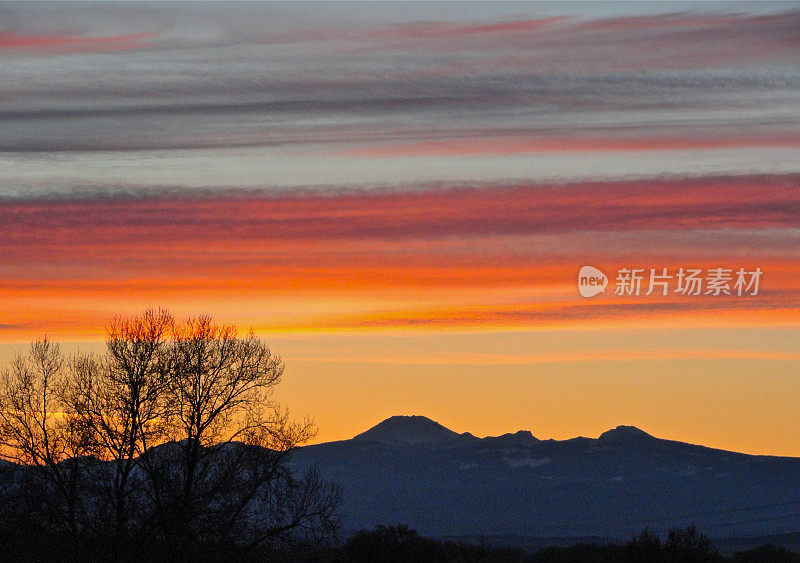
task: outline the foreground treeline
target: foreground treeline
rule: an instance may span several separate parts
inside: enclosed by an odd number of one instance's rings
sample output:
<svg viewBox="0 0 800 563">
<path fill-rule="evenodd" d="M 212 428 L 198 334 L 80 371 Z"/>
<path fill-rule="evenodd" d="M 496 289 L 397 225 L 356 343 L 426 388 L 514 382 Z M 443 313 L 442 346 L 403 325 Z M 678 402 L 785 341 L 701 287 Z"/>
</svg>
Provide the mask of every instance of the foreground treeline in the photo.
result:
<svg viewBox="0 0 800 563">
<path fill-rule="evenodd" d="M 109 323 L 105 353 L 64 356 L 57 345 L 45 338 L 32 344 L 27 354 L 18 356 L 0 372 L 0 557 L 10 560 L 185 560 L 241 558 L 268 550 L 287 550 L 297 543 L 323 545 L 333 538 L 337 525 L 338 492 L 312 472 L 296 476 L 287 464 L 292 449 L 315 433 L 310 422 L 292 422 L 270 397 L 283 372 L 283 363 L 254 335 L 239 336 L 233 327 L 215 324 L 205 316 L 179 324 L 165 311 L 149 311 L 137 318 L 116 318 Z"/>
<path fill-rule="evenodd" d="M 766 545 L 724 558 L 714 549 L 710 540 L 693 527 L 671 530 L 663 540 L 658 535 L 645 531 L 627 543 L 603 545 L 581 544 L 570 547 L 546 548 L 532 553 L 512 548 L 497 548 L 484 544 L 476 545 L 442 542 L 423 537 L 407 527 L 379 527 L 375 530 L 359 532 L 348 539 L 342 546 L 315 553 L 311 552 L 285 553 L 278 561 L 304 561 L 364 563 L 372 562 L 393 563 L 429 562 L 438 563 L 508 562 L 513 563 L 720 563 L 728 561 L 743 563 L 800 563 L 800 555 L 774 545 Z"/>
<path fill-rule="evenodd" d="M 800 563 L 800 554 L 769 544 L 724 557 L 714 549 L 709 539 L 692 528 L 671 530 L 663 541 L 659 536 L 646 531 L 626 543 L 612 544 L 579 544 L 569 547 L 553 547 L 530 552 L 514 548 L 492 547 L 490 543 L 470 544 L 439 541 L 424 537 L 404 526 L 380 526 L 374 530 L 358 532 L 337 545 L 318 539 L 295 540 L 281 545 L 266 543 L 244 550 L 238 542 L 198 538 L 175 547 L 159 539 L 129 545 L 128 558 L 133 561 L 152 562 L 171 561 L 293 563 L 725 563 Z M 0 527 L 0 561 L 86 561 L 109 562 L 118 560 L 118 554 L 113 552 L 97 538 L 87 538 L 79 545 L 69 544 L 69 538 L 40 528 L 35 520 L 23 519 L 14 525 L 4 524 Z"/>
</svg>

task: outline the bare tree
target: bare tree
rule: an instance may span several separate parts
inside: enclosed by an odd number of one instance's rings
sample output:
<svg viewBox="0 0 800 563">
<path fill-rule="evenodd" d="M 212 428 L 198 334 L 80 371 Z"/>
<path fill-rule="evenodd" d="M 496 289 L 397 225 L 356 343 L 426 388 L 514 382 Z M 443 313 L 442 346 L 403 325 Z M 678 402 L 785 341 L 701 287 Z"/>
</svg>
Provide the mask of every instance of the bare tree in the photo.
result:
<svg viewBox="0 0 800 563">
<path fill-rule="evenodd" d="M 106 351 L 102 354 L 83 354 L 65 360 L 57 346 L 46 339 L 34 343 L 27 358 L 17 357 L 0 378 L 0 450 L 15 465 L 5 474 L 41 475 L 49 486 L 33 492 L 32 507 L 52 507 L 51 521 L 66 525 L 76 538 L 101 544 L 113 560 L 133 557 L 143 545 L 185 554 L 203 545 L 224 545 L 251 550 L 272 542 L 332 536 L 337 526 L 338 491 L 312 472 L 296 476 L 288 462 L 291 451 L 316 433 L 310 420 L 294 421 L 271 397 L 284 372 L 284 363 L 252 332 L 240 337 L 233 326 L 216 324 L 205 315 L 177 325 L 167 311 L 149 310 L 136 318 L 114 318 L 108 326 Z M 3 487 L 7 496 L 20 488 Z M 51 502 L 52 490 L 60 502 Z"/>
<path fill-rule="evenodd" d="M 166 395 L 169 374 L 168 337 L 173 324 L 173 317 L 164 310 L 148 310 L 141 317 L 112 319 L 107 331 L 107 353 L 101 357 L 89 355 L 75 358 L 70 365 L 70 379 L 65 394 L 65 403 L 84 435 L 91 438 L 91 452 L 100 459 L 110 462 L 112 467 L 108 500 L 113 512 L 114 530 L 118 540 L 124 541 L 131 518 L 131 502 L 135 500 L 134 492 L 141 487 L 141 477 L 134 474 L 139 458 L 150 446 L 158 444 L 166 435 L 165 421 L 168 417 L 169 406 Z M 96 476 L 95 483 L 105 485 L 107 480 Z"/>
<path fill-rule="evenodd" d="M 44 482 L 33 483 L 42 494 L 49 495 L 51 491 L 56 495 L 45 505 L 50 508 L 49 521 L 57 525 L 64 524 L 74 536 L 78 531 L 78 492 L 80 473 L 79 458 L 88 452 L 88 438 L 81 430 L 75 419 L 66 412 L 62 399 L 65 386 L 65 361 L 58 345 L 44 338 L 32 343 L 27 356 L 17 355 L 0 377 L 0 449 L 5 459 L 32 468 L 27 477 Z"/>
<path fill-rule="evenodd" d="M 240 338 L 234 326 L 214 324 L 210 317 L 202 316 L 176 327 L 170 349 L 169 401 L 172 407 L 168 426 L 173 440 L 180 447 L 181 471 L 174 472 L 175 464 L 171 463 L 171 479 L 158 469 L 157 456 L 149 456 L 148 467 L 152 472 L 154 484 L 166 488 L 155 495 L 159 500 L 171 499 L 165 512 L 175 533 L 184 539 L 200 536 L 228 540 L 235 535 L 256 543 L 280 533 L 315 528 L 331 530 L 335 527 L 335 509 L 338 502 L 337 492 L 316 478 L 295 479 L 286 466 L 287 457 L 293 448 L 315 435 L 311 421 L 295 422 L 271 399 L 284 371 L 284 363 L 252 332 Z"/>
</svg>

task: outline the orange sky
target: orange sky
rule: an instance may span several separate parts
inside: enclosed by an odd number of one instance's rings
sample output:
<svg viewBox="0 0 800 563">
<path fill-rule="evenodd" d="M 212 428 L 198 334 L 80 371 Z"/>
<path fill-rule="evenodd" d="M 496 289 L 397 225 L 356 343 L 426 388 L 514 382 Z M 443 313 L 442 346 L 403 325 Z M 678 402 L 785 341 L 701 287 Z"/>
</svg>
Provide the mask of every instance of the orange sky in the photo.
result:
<svg viewBox="0 0 800 563">
<path fill-rule="evenodd" d="M 775 455 L 800 455 L 796 439 L 800 426 L 795 413 L 800 384 L 800 356 L 796 347 L 800 331 L 799 327 L 690 327 L 685 324 L 676 327 L 576 328 L 491 331 L 431 331 L 413 330 L 331 333 L 261 333 L 287 363 L 287 371 L 276 395 L 296 415 L 312 415 L 320 431 L 315 442 L 348 438 L 393 414 L 424 414 L 459 432 L 468 431 L 483 437 L 528 428 L 539 438 L 565 439 L 579 435 L 594 437 L 619 424 L 633 424 L 657 436 L 745 452 Z M 101 343 L 66 344 L 65 351 L 102 349 Z M 5 360 L 24 345 L 0 344 L 0 359 Z"/>
<path fill-rule="evenodd" d="M 800 99 L 797 32 L 800 15 L 757 2 L 727 15 L 721 7 L 699 3 L 674 15 L 661 3 L 460 3 L 386 4 L 376 8 L 280 3 L 101 5 L 11 3 L 0 40 L 0 362 L 23 343 L 44 334 L 68 344 L 98 349 L 108 317 L 163 306 L 180 318 L 204 313 L 264 336 L 288 364 L 279 395 L 295 413 L 315 417 L 323 440 L 347 438 L 393 414 L 424 414 L 456 430 L 483 435 L 530 429 L 538 438 L 594 435 L 620 424 L 633 424 L 659 436 L 755 453 L 800 455 L 795 401 L 800 393 Z M 615 273 L 622 268 L 763 270 L 759 295 L 614 295 Z M 577 274 L 583 264 L 598 267 L 611 278 L 605 294 L 583 299 L 577 292 Z"/>
<path fill-rule="evenodd" d="M 485 329 L 617 326 L 643 322 L 726 325 L 796 324 L 798 317 L 798 250 L 793 230 L 800 198 L 797 175 L 547 185 L 519 185 L 461 189 L 443 188 L 389 193 L 135 200 L 0 202 L 0 210 L 8 232 L 3 249 L 2 291 L 5 321 L 0 328 L 2 341 L 28 339 L 44 331 L 70 338 L 101 335 L 105 318 L 115 312 L 132 314 L 149 305 L 167 305 L 181 315 L 204 311 L 259 330 L 308 331 L 395 329 Z M 623 267 L 648 269 L 727 268 L 765 271 L 758 296 L 613 295 L 614 272 Z M 577 296 L 576 271 L 584 264 L 596 265 L 612 276 L 612 288 L 589 301 Z"/>
<path fill-rule="evenodd" d="M 792 231 L 799 191 L 796 176 L 587 184 L 564 186 L 533 185 L 411 191 L 369 195 L 295 195 L 261 198 L 198 198 L 116 201 L 4 203 L 0 212 L 16 234 L 4 241 L 2 353 L 6 359 L 16 345 L 45 333 L 64 342 L 99 342 L 106 318 L 115 313 L 135 314 L 149 306 L 168 306 L 179 318 L 203 312 L 262 334 L 287 361 L 287 375 L 278 395 L 297 413 L 315 417 L 323 440 L 346 438 L 395 413 L 425 414 L 456 430 L 486 435 L 527 428 L 540 437 L 592 436 L 618 424 L 633 424 L 659 436 L 756 453 L 800 455 L 790 398 L 800 393 L 798 259 Z M 760 268 L 764 272 L 758 296 L 614 295 L 614 273 L 620 268 Z M 577 294 L 577 270 L 587 262 L 602 269 L 612 278 L 607 293 L 586 300 Z"/>
</svg>

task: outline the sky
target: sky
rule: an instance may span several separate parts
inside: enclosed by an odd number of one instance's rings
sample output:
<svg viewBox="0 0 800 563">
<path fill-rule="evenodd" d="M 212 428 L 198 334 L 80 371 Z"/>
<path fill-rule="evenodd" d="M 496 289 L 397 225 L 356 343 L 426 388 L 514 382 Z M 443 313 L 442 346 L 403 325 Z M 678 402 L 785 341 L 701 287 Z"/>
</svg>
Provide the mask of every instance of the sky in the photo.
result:
<svg viewBox="0 0 800 563">
<path fill-rule="evenodd" d="M 180 319 L 203 313 L 261 335 L 287 363 L 277 397 L 295 414 L 312 416 L 320 430 L 316 441 L 345 439 L 394 414 L 423 414 L 455 430 L 483 436 L 528 429 L 541 439 L 596 435 L 619 424 L 633 424 L 656 436 L 752 453 L 799 456 L 800 328 L 800 3 L 190 3 L 0 3 L 0 363 L 43 333 L 64 343 L 65 350 L 101 350 L 107 318 L 165 306 Z M 578 271 L 589 264 L 608 276 L 605 291 L 590 298 L 579 294 Z M 678 291 L 678 273 L 698 269 L 705 284 L 697 296 Z M 624 270 L 642 270 L 642 293 L 616 292 Z M 730 271 L 725 293 L 706 292 L 716 269 Z M 758 288 L 735 287 L 738 271 L 760 273 Z M 647 294 L 651 275 L 667 274 L 667 287 Z"/>
</svg>

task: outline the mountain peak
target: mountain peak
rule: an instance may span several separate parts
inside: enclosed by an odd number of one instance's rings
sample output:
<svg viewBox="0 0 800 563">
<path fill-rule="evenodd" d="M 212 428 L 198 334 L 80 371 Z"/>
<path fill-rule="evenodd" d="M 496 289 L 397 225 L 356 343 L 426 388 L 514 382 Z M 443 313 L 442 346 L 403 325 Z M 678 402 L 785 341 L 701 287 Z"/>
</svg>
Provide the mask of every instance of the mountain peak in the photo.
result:
<svg viewBox="0 0 800 563">
<path fill-rule="evenodd" d="M 528 446 L 536 444 L 540 442 L 529 430 L 521 430 L 515 433 L 508 433 L 495 437 L 486 437 L 484 440 L 501 443 L 519 445 L 524 446 Z"/>
<path fill-rule="evenodd" d="M 598 440 L 605 442 L 636 442 L 646 440 L 654 440 L 655 437 L 634 426 L 620 425 L 613 429 L 606 431 L 599 436 Z"/>
<path fill-rule="evenodd" d="M 439 444 L 458 440 L 461 436 L 438 423 L 426 417 L 417 415 L 409 416 L 396 415 L 383 421 L 366 431 L 354 437 L 353 440 L 360 441 L 371 441 L 389 444 L 403 444 L 407 445 L 426 444 Z"/>
</svg>

